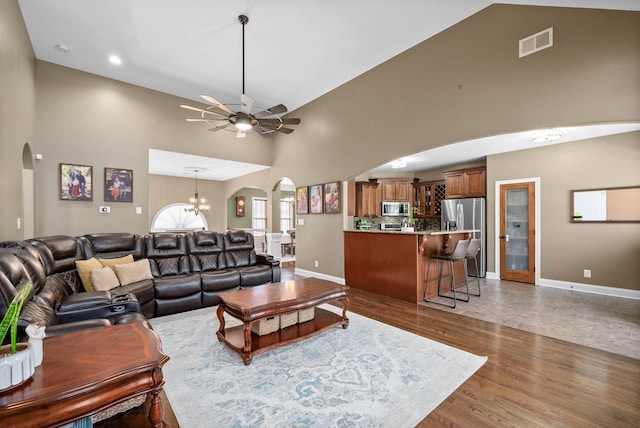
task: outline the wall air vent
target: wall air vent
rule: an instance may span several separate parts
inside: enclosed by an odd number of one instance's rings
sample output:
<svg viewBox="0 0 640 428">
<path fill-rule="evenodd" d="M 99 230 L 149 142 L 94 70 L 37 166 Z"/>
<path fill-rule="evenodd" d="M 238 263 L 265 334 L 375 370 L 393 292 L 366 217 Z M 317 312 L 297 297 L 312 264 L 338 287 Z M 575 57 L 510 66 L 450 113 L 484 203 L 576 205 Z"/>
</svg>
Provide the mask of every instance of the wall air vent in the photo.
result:
<svg viewBox="0 0 640 428">
<path fill-rule="evenodd" d="M 520 40 L 519 43 L 519 56 L 520 58 L 550 47 L 553 46 L 553 27 L 549 28 L 530 36 Z"/>
</svg>

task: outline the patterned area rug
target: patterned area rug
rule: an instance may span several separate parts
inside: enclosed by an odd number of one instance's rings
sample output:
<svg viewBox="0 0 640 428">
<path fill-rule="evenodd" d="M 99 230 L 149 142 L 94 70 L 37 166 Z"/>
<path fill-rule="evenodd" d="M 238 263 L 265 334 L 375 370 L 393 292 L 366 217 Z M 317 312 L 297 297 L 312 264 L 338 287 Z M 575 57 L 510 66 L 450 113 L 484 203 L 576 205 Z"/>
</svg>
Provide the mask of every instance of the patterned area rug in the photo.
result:
<svg viewBox="0 0 640 428">
<path fill-rule="evenodd" d="M 337 327 L 305 340 L 256 355 L 250 366 L 244 366 L 239 355 L 217 340 L 215 333 L 219 324 L 213 307 L 152 319 L 151 324 L 162 340 L 163 350 L 172 358 L 163 369 L 166 384 L 164 388 L 182 428 L 203 427 L 414 427 L 485 363 L 487 359 L 404 331 L 353 313 L 348 313 L 350 324 L 347 330 Z M 323 309 L 339 311 L 330 305 L 322 305 Z M 228 319 L 227 326 L 238 322 L 233 319 Z"/>
</svg>

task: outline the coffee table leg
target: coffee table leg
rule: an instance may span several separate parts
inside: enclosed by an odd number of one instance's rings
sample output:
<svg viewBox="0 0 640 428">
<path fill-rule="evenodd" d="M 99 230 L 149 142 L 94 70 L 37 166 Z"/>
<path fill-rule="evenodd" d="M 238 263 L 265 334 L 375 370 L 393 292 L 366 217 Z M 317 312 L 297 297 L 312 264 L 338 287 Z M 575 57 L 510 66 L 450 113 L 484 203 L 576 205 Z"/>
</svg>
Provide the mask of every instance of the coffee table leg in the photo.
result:
<svg viewBox="0 0 640 428">
<path fill-rule="evenodd" d="M 162 428 L 163 424 L 162 420 L 164 411 L 161 399 L 159 395 L 160 390 L 156 390 L 151 392 L 152 396 L 151 407 L 150 406 L 149 419 L 152 427 L 157 428 Z"/>
<path fill-rule="evenodd" d="M 252 360 L 251 351 L 252 344 L 251 333 L 251 322 L 244 322 L 244 347 L 242 355 L 244 365 L 250 365 Z"/>
<path fill-rule="evenodd" d="M 343 299 L 338 300 L 342 303 L 343 307 L 342 316 L 343 320 L 342 324 L 342 328 L 345 329 L 347 328 L 349 324 L 349 320 L 347 316 L 347 310 L 349 309 L 350 303 L 350 302 L 347 296 Z"/>
<path fill-rule="evenodd" d="M 219 322 L 219 328 L 217 332 L 218 340 L 222 342 L 221 336 L 224 332 L 225 325 L 224 312 L 224 308 L 222 305 L 218 305 L 217 311 L 217 315 Z"/>
</svg>

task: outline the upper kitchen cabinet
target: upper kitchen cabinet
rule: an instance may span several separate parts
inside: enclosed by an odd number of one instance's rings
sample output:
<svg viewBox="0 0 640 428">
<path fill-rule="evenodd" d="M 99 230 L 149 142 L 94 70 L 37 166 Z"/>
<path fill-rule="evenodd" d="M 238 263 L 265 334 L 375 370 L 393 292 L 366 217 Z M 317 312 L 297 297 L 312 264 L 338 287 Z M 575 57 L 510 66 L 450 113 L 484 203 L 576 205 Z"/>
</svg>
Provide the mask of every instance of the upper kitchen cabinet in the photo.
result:
<svg viewBox="0 0 640 428">
<path fill-rule="evenodd" d="M 381 180 L 382 192 L 382 201 L 410 201 L 410 195 L 411 183 L 409 179 L 404 180 Z"/>
<path fill-rule="evenodd" d="M 355 217 L 381 217 L 381 191 L 379 183 L 374 179 L 355 183 L 356 203 L 356 210 Z"/>
<path fill-rule="evenodd" d="M 413 184 L 414 192 L 414 206 L 417 210 L 416 216 L 423 217 L 439 217 L 441 214 L 441 202 L 445 197 L 445 181 L 441 180 L 440 181 L 420 182 L 416 180 Z"/>
<path fill-rule="evenodd" d="M 444 172 L 446 192 L 446 198 L 485 197 L 486 195 L 486 168 L 482 167 L 474 168 L 460 170 Z"/>
</svg>

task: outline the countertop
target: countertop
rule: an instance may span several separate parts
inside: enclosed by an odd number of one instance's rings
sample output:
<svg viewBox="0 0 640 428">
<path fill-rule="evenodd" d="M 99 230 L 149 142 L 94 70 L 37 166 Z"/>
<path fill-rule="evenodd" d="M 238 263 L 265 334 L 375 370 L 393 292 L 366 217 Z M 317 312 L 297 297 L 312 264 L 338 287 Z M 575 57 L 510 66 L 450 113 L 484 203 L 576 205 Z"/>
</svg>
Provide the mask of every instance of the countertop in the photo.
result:
<svg viewBox="0 0 640 428">
<path fill-rule="evenodd" d="M 358 230 L 352 229 L 350 230 L 344 230 L 345 232 L 368 233 L 398 234 L 409 235 L 447 235 L 463 233 L 467 233 L 480 232 L 480 230 L 474 229 L 464 230 L 446 231 L 435 229 L 421 231 L 407 232 L 388 230 L 373 229 L 369 230 Z"/>
</svg>

